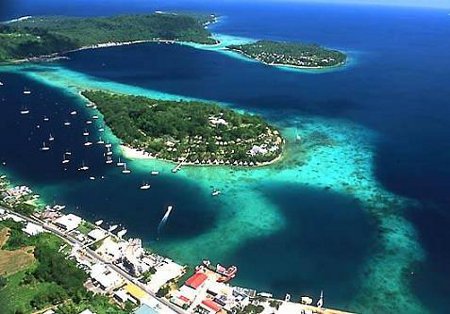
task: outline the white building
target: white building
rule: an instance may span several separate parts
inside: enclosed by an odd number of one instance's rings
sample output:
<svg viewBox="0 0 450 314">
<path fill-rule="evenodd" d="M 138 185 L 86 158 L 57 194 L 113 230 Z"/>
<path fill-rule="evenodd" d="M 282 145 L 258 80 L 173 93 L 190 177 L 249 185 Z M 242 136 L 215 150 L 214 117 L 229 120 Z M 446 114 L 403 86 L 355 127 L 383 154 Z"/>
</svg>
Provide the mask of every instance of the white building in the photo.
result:
<svg viewBox="0 0 450 314">
<path fill-rule="evenodd" d="M 87 234 L 87 236 L 91 239 L 95 241 L 98 241 L 106 237 L 106 232 L 100 229 L 96 228 L 97 229 L 94 229 Z"/>
<path fill-rule="evenodd" d="M 80 225 L 82 221 L 81 217 L 71 214 L 70 214 L 57 218 L 54 222 L 54 224 L 66 230 L 66 231 L 70 231 L 75 229 Z"/>
<path fill-rule="evenodd" d="M 43 227 L 40 226 L 33 223 L 28 222 L 27 225 L 21 230 L 23 231 L 30 236 L 34 236 L 43 232 L 45 232 L 44 231 Z"/>
<path fill-rule="evenodd" d="M 90 275 L 94 282 L 98 283 L 102 289 L 106 292 L 110 291 L 122 284 L 122 279 L 116 272 L 112 271 L 102 264 L 95 264 L 91 269 Z"/>
</svg>

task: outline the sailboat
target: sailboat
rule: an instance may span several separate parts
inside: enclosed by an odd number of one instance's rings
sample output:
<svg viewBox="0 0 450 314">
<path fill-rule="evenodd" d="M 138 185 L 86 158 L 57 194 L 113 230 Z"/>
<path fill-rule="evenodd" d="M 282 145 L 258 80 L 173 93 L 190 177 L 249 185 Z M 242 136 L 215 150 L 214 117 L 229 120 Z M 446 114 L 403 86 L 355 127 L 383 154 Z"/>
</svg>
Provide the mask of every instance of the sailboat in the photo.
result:
<svg viewBox="0 0 450 314">
<path fill-rule="evenodd" d="M 86 123 L 88 125 L 92 124 L 92 121 L 91 120 L 87 120 Z"/>
<path fill-rule="evenodd" d="M 104 144 L 105 143 L 103 139 L 100 137 L 99 136 L 99 140 L 96 142 L 99 144 Z"/>
<path fill-rule="evenodd" d="M 43 141 L 43 146 L 41 147 L 41 151 L 46 151 L 50 150 L 50 147 L 45 145 L 47 144 L 44 142 Z"/>
<path fill-rule="evenodd" d="M 89 141 L 87 137 L 86 138 L 86 142 L 85 140 L 84 146 L 91 146 L 92 144 L 93 143 Z"/>
<path fill-rule="evenodd" d="M 86 128 L 83 133 L 83 136 L 88 136 L 89 134 L 88 130 Z"/>
<path fill-rule="evenodd" d="M 98 117 L 97 115 L 93 115 L 92 118 L 93 119 L 95 120 L 99 118 Z"/>
<path fill-rule="evenodd" d="M 123 167 L 124 167 L 122 171 L 123 174 L 127 174 L 131 173 L 131 170 L 127 169 L 127 167 L 126 162 Z"/>
<path fill-rule="evenodd" d="M 107 164 L 111 164 L 113 161 L 110 156 L 107 156 L 105 163 Z"/>
<path fill-rule="evenodd" d="M 110 143 L 106 143 L 105 146 L 107 148 L 111 148 L 112 146 L 112 144 Z"/>
<path fill-rule="evenodd" d="M 120 156 L 117 163 L 118 168 L 119 167 L 123 167 L 125 164 L 126 163 L 122 162 Z"/>
<path fill-rule="evenodd" d="M 50 119 L 48 117 L 44 116 L 43 121 L 48 122 Z"/>
<path fill-rule="evenodd" d="M 213 196 L 217 196 L 221 194 L 221 191 L 217 189 L 213 189 L 213 190 L 211 194 Z"/>
<path fill-rule="evenodd" d="M 150 187 L 150 184 L 144 182 L 140 187 L 141 190 L 146 190 L 150 189 L 151 185 Z"/>
<path fill-rule="evenodd" d="M 296 128 L 296 141 L 299 142 L 301 141 L 301 137 L 298 133 L 298 125 Z"/>
<path fill-rule="evenodd" d="M 3 86 L 4 84 L 4 83 L 0 81 L 0 86 Z"/>
<path fill-rule="evenodd" d="M 55 138 L 53 137 L 51 133 L 49 135 L 49 141 L 54 141 Z"/>
<path fill-rule="evenodd" d="M 30 113 L 30 110 L 25 107 L 21 109 L 20 113 L 21 115 L 25 115 Z"/>
<path fill-rule="evenodd" d="M 317 307 L 320 308 L 324 307 L 323 306 L 324 301 L 323 300 L 323 290 L 321 290 L 320 298 L 317 303 Z"/>
<path fill-rule="evenodd" d="M 66 153 L 65 155 L 64 153 L 63 158 L 62 164 L 66 164 L 70 162 L 70 160 L 66 158 Z"/>
<path fill-rule="evenodd" d="M 26 89 L 24 89 L 23 94 L 28 95 L 32 94 L 31 93 L 31 91 Z"/>
<path fill-rule="evenodd" d="M 110 156 L 114 153 L 109 149 L 111 148 L 107 148 L 106 156 L 107 155 L 108 156 Z"/>
<path fill-rule="evenodd" d="M 84 161 L 82 161 L 82 165 L 79 169 L 78 167 L 78 171 L 85 171 L 89 169 L 89 167 L 85 165 Z"/>
<path fill-rule="evenodd" d="M 159 171 L 153 170 L 152 172 L 151 170 L 151 175 L 154 176 L 155 176 L 159 175 Z"/>
<path fill-rule="evenodd" d="M 70 112 L 70 115 L 76 115 L 77 113 L 77 111 L 73 110 L 75 111 Z"/>
<path fill-rule="evenodd" d="M 64 126 L 70 126 L 71 124 L 69 121 L 65 121 L 64 124 Z"/>
</svg>

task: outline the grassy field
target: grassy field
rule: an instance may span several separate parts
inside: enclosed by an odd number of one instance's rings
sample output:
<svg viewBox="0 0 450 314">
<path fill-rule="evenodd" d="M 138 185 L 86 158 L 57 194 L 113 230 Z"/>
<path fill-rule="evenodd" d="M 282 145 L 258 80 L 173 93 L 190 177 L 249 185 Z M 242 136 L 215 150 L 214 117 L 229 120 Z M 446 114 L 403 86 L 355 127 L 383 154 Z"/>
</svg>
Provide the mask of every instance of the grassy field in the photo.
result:
<svg viewBox="0 0 450 314">
<path fill-rule="evenodd" d="M 3 250 L 1 249 L 8 239 L 9 237 L 9 228 L 4 228 L 0 230 L 0 275 L 7 276 L 11 275 L 30 266 L 35 260 L 33 253 L 34 247 L 30 246 L 24 247 L 13 251 Z"/>
</svg>

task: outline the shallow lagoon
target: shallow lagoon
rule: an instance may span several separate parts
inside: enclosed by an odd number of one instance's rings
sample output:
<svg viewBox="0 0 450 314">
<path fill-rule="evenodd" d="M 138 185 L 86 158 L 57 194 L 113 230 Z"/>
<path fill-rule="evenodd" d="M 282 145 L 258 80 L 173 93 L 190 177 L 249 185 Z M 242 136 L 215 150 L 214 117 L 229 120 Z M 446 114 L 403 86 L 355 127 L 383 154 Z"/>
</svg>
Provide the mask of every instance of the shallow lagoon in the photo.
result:
<svg viewBox="0 0 450 314">
<path fill-rule="evenodd" d="M 45 157 L 30 153 L 29 147 L 9 156 L 7 170 L 19 180 L 29 182 L 45 196 L 67 202 L 73 210 L 93 218 L 100 216 L 115 222 L 123 222 L 131 234 L 143 237 L 150 246 L 186 262 L 195 263 L 205 256 L 226 263 L 236 262 L 242 268 L 236 283 L 271 290 L 278 294 L 317 294 L 321 288 L 325 289 L 327 304 L 365 312 L 441 312 L 445 307 L 447 260 L 442 252 L 448 245 L 446 232 L 432 237 L 433 226 L 446 227 L 448 200 L 445 191 L 445 155 L 440 153 L 446 146 L 448 108 L 445 104 L 448 61 L 442 54 L 447 48 L 447 15 L 437 11 L 420 11 L 384 10 L 385 24 L 380 24 L 377 16 L 370 9 L 306 7 L 296 10 L 273 10 L 268 6 L 256 10 L 250 19 L 239 6 L 227 9 L 230 16 L 214 30 L 244 37 L 318 41 L 350 51 L 356 63 L 348 69 L 317 75 L 276 69 L 217 53 L 212 47 L 202 51 L 176 46 L 155 46 L 124 47 L 79 53 L 63 66 L 38 66 L 33 69 L 15 69 L 44 84 L 37 87 L 58 98 L 45 101 L 48 112 L 52 112 L 56 101 L 74 107 L 82 105 L 76 95 L 77 88 L 99 88 L 165 98 L 198 98 L 219 101 L 225 105 L 262 114 L 281 128 L 288 139 L 286 158 L 274 166 L 253 171 L 221 168 L 185 168 L 175 176 L 169 173 L 172 165 L 156 161 L 130 161 L 134 174 L 127 178 L 99 162 L 93 169 L 97 175 L 105 175 L 106 181 L 91 182 L 77 173 L 58 172 L 60 153 Z M 156 226 L 168 203 L 176 205 L 160 241 L 155 241 Z M 138 190 L 138 186 L 154 167 L 167 174 L 152 180 L 153 189 L 145 196 Z M 284 267 L 269 268 L 276 262 L 270 252 L 283 253 L 294 272 L 286 272 Z M 2 131 L 8 147 L 19 147 L 18 143 L 28 143 L 28 133 L 24 132 L 19 139 Z M 340 244 L 353 246 L 354 256 L 342 257 L 335 247 Z M 80 157 L 95 163 L 103 152 L 91 153 L 80 153 Z M 212 198 L 209 193 L 214 186 L 224 191 L 220 198 Z M 298 127 L 305 144 L 300 146 L 293 142 Z M 38 148 L 46 131 L 31 140 L 33 148 Z M 320 28 L 311 27 L 311 17 L 319 14 Z M 395 28 L 401 36 L 395 38 L 385 35 Z M 12 113 L 19 108 L 20 100 L 7 103 L 14 106 Z M 395 192 L 412 197 L 407 199 L 386 190 L 385 185 Z M 62 94 L 58 94 L 44 86 L 59 87 Z M 83 139 L 74 137 L 74 146 L 82 144 Z M 345 225 L 358 225 L 352 234 Z M 123 52 L 130 56 L 129 60 L 119 59 Z M 318 224 L 329 227 L 316 232 Z M 139 75 L 128 75 L 131 67 Z M 441 59 L 439 67 L 430 60 Z M 339 229 L 330 228 L 334 219 Z M 326 262 L 335 255 L 335 264 Z M 19 95 L 24 82 L 17 85 Z"/>
</svg>

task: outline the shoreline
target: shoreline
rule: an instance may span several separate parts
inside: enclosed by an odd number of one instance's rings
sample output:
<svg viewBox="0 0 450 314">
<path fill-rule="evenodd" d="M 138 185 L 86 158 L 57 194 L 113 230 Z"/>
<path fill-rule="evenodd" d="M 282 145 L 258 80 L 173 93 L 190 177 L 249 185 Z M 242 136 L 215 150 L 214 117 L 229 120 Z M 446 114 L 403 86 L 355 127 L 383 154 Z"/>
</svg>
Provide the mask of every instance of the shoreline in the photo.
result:
<svg viewBox="0 0 450 314">
<path fill-rule="evenodd" d="M 239 165 L 214 163 L 200 163 L 179 161 L 175 161 L 154 156 L 147 152 L 146 151 L 137 149 L 124 144 L 119 145 L 123 157 L 134 160 L 157 160 L 166 162 L 177 165 L 181 163 L 183 166 L 204 167 L 211 167 L 213 166 L 249 168 L 257 168 L 271 165 L 281 160 L 283 156 L 283 151 L 277 157 L 270 161 L 256 164 L 252 166 Z M 285 141 L 283 138 L 283 146 L 285 145 Z"/>
<path fill-rule="evenodd" d="M 335 65 L 325 66 L 301 66 L 289 64 L 277 63 L 270 63 L 254 58 L 240 50 L 226 47 L 223 49 L 226 50 L 237 53 L 255 62 L 256 62 L 269 66 L 280 67 L 284 67 L 296 69 L 307 70 L 317 70 L 328 69 L 337 68 L 342 66 L 346 66 L 347 62 L 342 62 Z"/>
<path fill-rule="evenodd" d="M 84 46 L 77 48 L 61 52 L 51 53 L 53 54 L 44 55 L 22 59 L 18 59 L 2 62 L 1 61 L 0 66 L 5 65 L 14 65 L 26 63 L 41 62 L 50 62 L 70 58 L 64 55 L 71 53 L 86 50 L 102 49 L 103 48 L 117 47 L 145 43 L 155 43 L 170 44 L 189 45 L 193 44 L 213 47 L 218 46 L 222 43 L 215 38 L 211 37 L 217 42 L 214 44 L 209 44 L 193 42 L 185 41 L 174 40 L 154 39 L 150 39 L 127 41 L 109 42 L 90 45 Z"/>
</svg>

